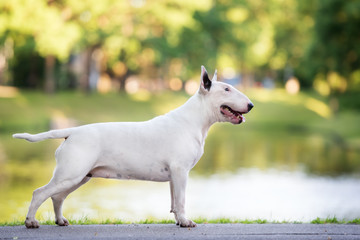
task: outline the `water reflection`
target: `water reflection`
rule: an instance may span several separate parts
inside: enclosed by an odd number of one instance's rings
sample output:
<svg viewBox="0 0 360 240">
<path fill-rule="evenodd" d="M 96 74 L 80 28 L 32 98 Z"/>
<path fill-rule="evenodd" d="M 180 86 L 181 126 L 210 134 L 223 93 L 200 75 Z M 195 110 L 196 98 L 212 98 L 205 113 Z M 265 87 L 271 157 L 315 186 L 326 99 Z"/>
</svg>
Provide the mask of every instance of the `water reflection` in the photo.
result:
<svg viewBox="0 0 360 240">
<path fill-rule="evenodd" d="M 288 131 L 282 131 L 276 132 L 276 130 L 271 134 L 258 135 L 261 130 L 253 131 L 239 131 L 225 125 L 223 126 L 214 126 L 212 131 L 207 140 L 203 160 L 198 163 L 194 170 L 202 174 L 227 171 L 236 171 L 240 168 L 256 168 L 263 169 L 275 168 L 281 170 L 289 170 L 294 171 L 299 170 L 304 171 L 309 174 L 328 176 L 340 176 L 346 174 L 360 176 L 360 144 L 347 141 L 335 133 L 310 131 L 303 126 L 288 126 Z"/>
<path fill-rule="evenodd" d="M 265 171 L 261 171 L 257 169 L 248 169 L 237 172 L 237 174 L 223 177 L 219 176 L 214 176 L 209 179 L 200 179 L 194 180 L 194 186 L 189 188 L 193 191 L 191 195 L 194 201 L 190 206 L 197 211 L 199 215 L 203 214 L 210 218 L 224 216 L 232 218 L 245 218 L 254 219 L 259 218 L 280 221 L 284 220 L 295 221 L 309 221 L 318 217 L 324 218 L 334 216 L 340 218 L 351 219 L 360 216 L 360 179 L 352 178 L 335 178 L 310 176 L 306 175 L 302 172 L 292 172 L 272 170 Z"/>
</svg>

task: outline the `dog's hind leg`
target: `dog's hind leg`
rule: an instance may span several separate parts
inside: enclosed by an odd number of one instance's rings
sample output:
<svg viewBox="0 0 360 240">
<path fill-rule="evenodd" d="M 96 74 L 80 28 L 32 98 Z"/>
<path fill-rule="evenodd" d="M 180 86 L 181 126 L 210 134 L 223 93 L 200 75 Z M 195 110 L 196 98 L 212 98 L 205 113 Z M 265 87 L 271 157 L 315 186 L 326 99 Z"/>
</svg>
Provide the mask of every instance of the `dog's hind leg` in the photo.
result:
<svg viewBox="0 0 360 240">
<path fill-rule="evenodd" d="M 52 198 L 55 215 L 55 223 L 60 226 L 68 226 L 69 224 L 68 220 L 63 216 L 62 211 L 62 206 L 65 199 L 69 194 L 77 189 L 81 186 L 86 183 L 90 180 L 90 177 L 85 177 L 80 183 L 74 186 L 69 189 L 57 194 L 52 196 L 51 198 Z"/>
<path fill-rule="evenodd" d="M 82 175 L 82 177 L 78 177 L 71 179 L 67 179 L 63 181 L 56 181 L 54 177 L 52 178 L 48 184 L 35 190 L 33 193 L 33 196 L 26 219 L 25 224 L 27 228 L 38 228 L 39 224 L 37 220 L 35 219 L 35 215 L 38 209 L 43 202 L 50 197 L 65 191 L 72 188 L 77 185 L 82 181 L 83 177 Z"/>
</svg>

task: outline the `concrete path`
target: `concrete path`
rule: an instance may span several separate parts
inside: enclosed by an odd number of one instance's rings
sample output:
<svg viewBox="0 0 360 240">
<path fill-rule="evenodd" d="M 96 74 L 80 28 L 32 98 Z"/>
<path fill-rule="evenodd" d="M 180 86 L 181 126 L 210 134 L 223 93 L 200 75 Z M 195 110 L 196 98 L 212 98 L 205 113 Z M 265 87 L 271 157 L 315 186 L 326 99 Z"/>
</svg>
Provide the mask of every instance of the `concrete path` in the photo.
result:
<svg viewBox="0 0 360 240">
<path fill-rule="evenodd" d="M 281 239 L 322 239 L 326 240 L 349 239 L 360 239 L 360 225 L 320 224 L 322 225 L 306 224 L 200 224 L 195 228 L 183 228 L 170 224 L 133 224 L 127 225 L 74 225 L 66 227 L 50 226 L 42 226 L 38 229 L 27 229 L 23 226 L 7 227 L 0 227 L 0 239 L 96 239 L 185 239 Z"/>
</svg>

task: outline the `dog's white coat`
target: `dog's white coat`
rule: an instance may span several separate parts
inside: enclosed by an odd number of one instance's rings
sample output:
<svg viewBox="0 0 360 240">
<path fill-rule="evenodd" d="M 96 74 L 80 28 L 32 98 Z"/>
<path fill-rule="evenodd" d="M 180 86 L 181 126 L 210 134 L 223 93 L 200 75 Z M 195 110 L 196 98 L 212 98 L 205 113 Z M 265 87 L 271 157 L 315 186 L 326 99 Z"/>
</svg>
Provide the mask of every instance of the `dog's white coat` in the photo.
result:
<svg viewBox="0 0 360 240">
<path fill-rule="evenodd" d="M 67 195 L 85 183 L 92 177 L 147 180 L 152 181 L 170 181 L 171 199 L 171 210 L 174 214 L 177 222 L 181 226 L 192 227 L 197 226 L 194 222 L 185 218 L 185 189 L 189 171 L 193 168 L 203 154 L 205 140 L 209 127 L 216 122 L 231 121 L 220 110 L 220 105 L 226 105 L 239 112 L 248 113 L 250 100 L 243 94 L 228 84 L 217 82 L 216 71 L 212 80 L 210 89 L 206 89 L 203 78 L 207 72 L 202 66 L 201 79 L 201 85 L 197 93 L 193 96 L 182 106 L 166 114 L 144 122 L 128 122 L 98 123 L 60 130 L 55 130 L 34 135 L 25 133 L 12 135 L 16 138 L 22 138 L 32 142 L 55 138 L 66 138 L 55 153 L 57 164 L 53 177 L 48 184 L 34 191 L 25 224 L 29 228 L 40 227 L 35 218 L 35 214 L 40 205 L 50 196 L 53 202 L 57 225 L 68 225 L 68 221 L 62 216 L 62 204 Z"/>
</svg>

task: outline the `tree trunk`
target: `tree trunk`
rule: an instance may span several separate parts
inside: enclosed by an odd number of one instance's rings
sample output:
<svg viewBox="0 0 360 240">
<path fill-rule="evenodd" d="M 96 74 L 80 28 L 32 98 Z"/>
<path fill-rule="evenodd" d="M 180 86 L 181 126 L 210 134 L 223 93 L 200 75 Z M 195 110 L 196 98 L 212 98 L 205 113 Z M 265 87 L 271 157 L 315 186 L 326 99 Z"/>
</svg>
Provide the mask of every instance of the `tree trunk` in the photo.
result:
<svg viewBox="0 0 360 240">
<path fill-rule="evenodd" d="M 125 87 L 127 78 L 127 74 L 124 75 L 119 78 L 120 87 L 119 90 L 121 93 L 125 92 Z"/>
<path fill-rule="evenodd" d="M 81 91 L 85 92 L 89 92 L 89 81 L 90 65 L 91 53 L 90 49 L 87 49 L 84 54 L 83 62 L 84 70 L 82 74 L 81 75 L 79 81 L 80 79 L 79 86 Z"/>
<path fill-rule="evenodd" d="M 83 62 L 84 66 L 84 71 L 80 78 L 80 82 L 79 86 L 82 91 L 87 93 L 90 92 L 90 75 L 92 64 L 92 56 L 94 51 L 96 50 L 97 46 L 92 46 L 85 50 L 84 56 L 85 54 Z"/>
<path fill-rule="evenodd" d="M 51 94 L 55 92 L 55 78 L 54 73 L 55 65 L 56 61 L 55 56 L 51 55 L 47 55 L 45 59 L 45 92 L 49 94 Z"/>
</svg>

